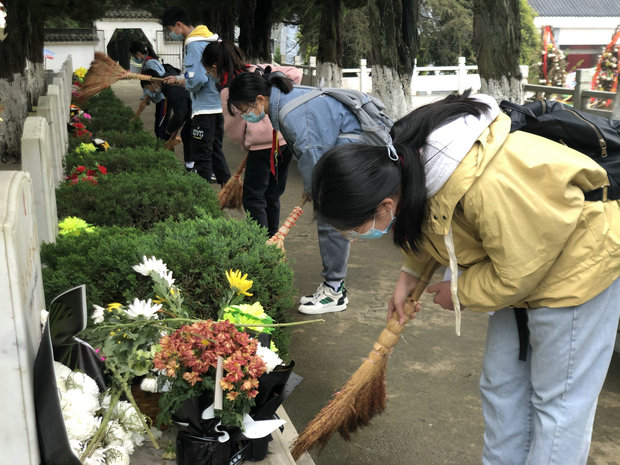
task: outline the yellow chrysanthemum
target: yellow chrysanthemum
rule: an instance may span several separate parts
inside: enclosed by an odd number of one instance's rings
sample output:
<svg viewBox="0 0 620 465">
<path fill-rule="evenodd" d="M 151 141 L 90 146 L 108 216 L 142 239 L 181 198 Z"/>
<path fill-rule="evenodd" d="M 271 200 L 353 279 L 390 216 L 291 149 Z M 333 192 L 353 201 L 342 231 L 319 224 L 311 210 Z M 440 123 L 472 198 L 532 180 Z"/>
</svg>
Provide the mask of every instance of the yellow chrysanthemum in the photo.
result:
<svg viewBox="0 0 620 465">
<path fill-rule="evenodd" d="M 111 303 L 107 304 L 106 308 L 109 310 L 117 309 L 123 306 L 121 303 L 115 302 L 113 303 Z"/>
<path fill-rule="evenodd" d="M 226 276 L 231 288 L 232 289 L 237 292 L 238 296 L 242 294 L 248 296 L 252 296 L 252 293 L 246 292 L 252 287 L 253 281 L 247 279 L 247 273 L 242 276 L 242 272 L 239 270 L 234 271 L 230 270 L 226 272 Z"/>
<path fill-rule="evenodd" d="M 58 223 L 59 231 L 59 235 L 78 235 L 82 232 L 90 233 L 95 229 L 93 226 L 82 219 L 77 217 L 65 217 L 62 221 Z"/>
<path fill-rule="evenodd" d="M 249 305 L 245 304 L 230 306 L 225 309 L 223 314 L 220 320 L 227 320 L 232 323 L 239 324 L 243 324 L 247 325 L 247 328 L 258 332 L 270 332 L 274 329 L 267 327 L 253 327 L 252 324 L 273 324 L 273 320 L 269 315 L 265 313 L 263 308 L 259 301 L 254 303 L 255 304 Z"/>
<path fill-rule="evenodd" d="M 86 75 L 88 70 L 86 68 L 82 67 L 81 67 L 77 69 L 76 69 L 74 73 L 76 76 L 82 78 Z"/>
</svg>

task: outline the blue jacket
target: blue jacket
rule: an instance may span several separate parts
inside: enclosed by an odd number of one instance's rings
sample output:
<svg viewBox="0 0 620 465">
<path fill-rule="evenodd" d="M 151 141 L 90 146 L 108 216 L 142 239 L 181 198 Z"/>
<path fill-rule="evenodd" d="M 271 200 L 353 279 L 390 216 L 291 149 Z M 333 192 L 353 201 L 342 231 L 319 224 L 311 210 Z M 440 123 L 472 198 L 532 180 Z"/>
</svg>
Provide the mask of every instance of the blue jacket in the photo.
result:
<svg viewBox="0 0 620 465">
<path fill-rule="evenodd" d="M 211 34 L 209 30 L 204 26 L 197 26 L 188 36 L 185 41 L 185 51 L 184 68 L 185 84 L 187 89 L 190 93 L 192 104 L 192 117 L 199 114 L 205 114 L 222 113 L 222 109 L 219 92 L 216 87 L 216 81 L 208 76 L 204 67 L 201 62 L 203 52 L 209 42 L 215 41 L 219 38 L 217 34 Z"/>
<path fill-rule="evenodd" d="M 165 73 L 165 69 L 160 61 L 154 58 L 150 58 L 143 62 L 143 71 L 150 70 L 154 70 L 161 77 L 163 77 Z M 156 104 L 164 100 L 165 98 L 160 92 L 154 93 L 149 92 L 151 91 L 144 90 L 143 95 L 147 95 L 151 97 L 151 101 Z"/>
<path fill-rule="evenodd" d="M 269 117 L 274 128 L 280 131 L 289 145 L 293 150 L 298 161 L 298 168 L 302 176 L 305 192 L 312 193 L 311 181 L 313 168 L 324 153 L 335 146 L 347 143 L 359 143 L 359 140 L 340 136 L 344 134 L 361 134 L 361 127 L 355 115 L 343 104 L 334 98 L 324 95 L 312 99 L 292 110 L 286 115 L 283 121 L 279 121 L 279 111 L 286 103 L 311 90 L 299 88 L 294 88 L 289 94 L 284 94 L 277 87 L 272 87 L 269 102 Z"/>
</svg>

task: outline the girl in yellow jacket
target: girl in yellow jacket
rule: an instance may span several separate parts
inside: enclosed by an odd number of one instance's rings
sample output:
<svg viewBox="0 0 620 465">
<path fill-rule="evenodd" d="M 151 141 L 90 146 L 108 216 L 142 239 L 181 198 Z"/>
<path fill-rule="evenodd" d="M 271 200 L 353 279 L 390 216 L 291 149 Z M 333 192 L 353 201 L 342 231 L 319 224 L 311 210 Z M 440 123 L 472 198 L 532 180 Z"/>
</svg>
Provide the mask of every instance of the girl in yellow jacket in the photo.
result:
<svg viewBox="0 0 620 465">
<path fill-rule="evenodd" d="M 523 132 L 510 133 L 510 121 L 489 95 L 469 96 L 467 92 L 420 108 L 396 122 L 392 130 L 393 147 L 375 147 L 357 144 L 337 146 L 322 157 L 313 172 L 313 199 L 317 215 L 353 238 L 377 238 L 392 229 L 395 244 L 402 248 L 407 256 L 388 307 L 388 318 L 396 311 L 404 324 L 403 304 L 425 264 L 432 259 L 450 267 L 450 280 L 428 287 L 435 295 L 435 302 L 455 312 L 457 333 L 460 332 L 460 308 L 491 313 L 480 383 L 485 429 L 482 463 L 495 465 L 586 464 L 596 405 L 612 355 L 620 314 L 620 205 L 619 201 L 586 201 L 583 193 L 610 184 L 604 169 L 587 156 L 549 140 Z M 525 334 L 529 331 L 529 341 L 520 346 L 518 319 Z"/>
</svg>

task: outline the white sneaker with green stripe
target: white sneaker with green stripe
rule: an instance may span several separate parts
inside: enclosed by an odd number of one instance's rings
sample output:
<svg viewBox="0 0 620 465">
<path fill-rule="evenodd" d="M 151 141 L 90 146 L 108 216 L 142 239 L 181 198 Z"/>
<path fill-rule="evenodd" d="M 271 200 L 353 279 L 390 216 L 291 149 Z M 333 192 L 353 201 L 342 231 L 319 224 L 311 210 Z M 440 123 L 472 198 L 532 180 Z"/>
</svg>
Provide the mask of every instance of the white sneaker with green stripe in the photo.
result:
<svg viewBox="0 0 620 465">
<path fill-rule="evenodd" d="M 298 311 L 305 314 L 318 314 L 343 311 L 347 308 L 348 300 L 345 287 L 343 281 L 338 290 L 334 290 L 324 282 L 319 285 L 317 290 L 314 294 L 301 297 Z"/>
</svg>

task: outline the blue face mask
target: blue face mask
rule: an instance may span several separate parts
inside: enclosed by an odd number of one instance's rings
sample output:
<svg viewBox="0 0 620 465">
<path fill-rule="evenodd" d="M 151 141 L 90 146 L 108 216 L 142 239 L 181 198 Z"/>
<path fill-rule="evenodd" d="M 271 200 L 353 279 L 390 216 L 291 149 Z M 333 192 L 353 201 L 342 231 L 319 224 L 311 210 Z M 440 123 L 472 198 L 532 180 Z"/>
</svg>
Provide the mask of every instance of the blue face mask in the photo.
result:
<svg viewBox="0 0 620 465">
<path fill-rule="evenodd" d="M 264 108 L 259 115 L 253 112 L 249 112 L 245 114 L 242 114 L 241 117 L 245 120 L 250 123 L 257 123 L 263 119 L 266 115 L 265 116 Z"/>
<path fill-rule="evenodd" d="M 184 41 L 184 36 L 175 32 L 170 32 L 170 38 L 173 40 L 179 40 Z"/>
<path fill-rule="evenodd" d="M 367 232 L 363 233 L 359 233 L 355 231 L 347 231 L 348 236 L 352 239 L 376 239 L 380 238 L 388 232 L 389 232 L 396 218 L 391 211 L 391 220 L 388 226 L 384 230 L 380 230 L 375 228 L 375 219 L 373 216 L 373 223 L 371 227 Z"/>
<path fill-rule="evenodd" d="M 160 93 L 161 92 L 151 92 L 150 90 L 146 89 L 145 88 L 145 93 L 152 99 L 156 98 Z"/>
</svg>

